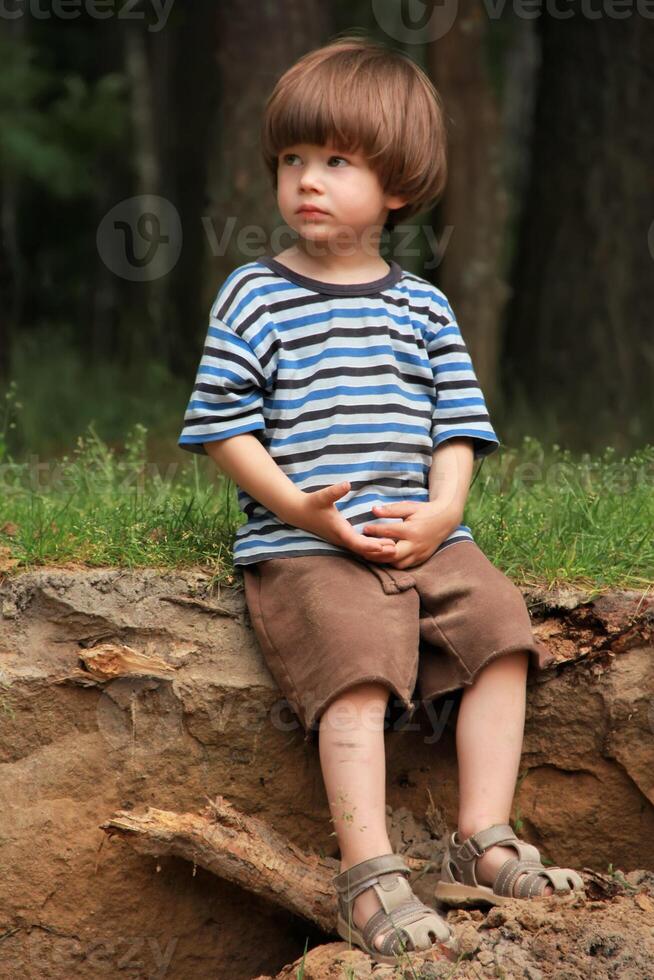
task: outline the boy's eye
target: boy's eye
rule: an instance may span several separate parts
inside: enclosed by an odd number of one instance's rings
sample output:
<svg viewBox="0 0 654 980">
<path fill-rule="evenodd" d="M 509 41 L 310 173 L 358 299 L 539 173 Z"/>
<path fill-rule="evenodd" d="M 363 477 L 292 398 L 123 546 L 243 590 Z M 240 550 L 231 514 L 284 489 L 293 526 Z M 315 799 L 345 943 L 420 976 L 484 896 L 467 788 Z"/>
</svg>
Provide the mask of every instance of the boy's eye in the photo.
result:
<svg viewBox="0 0 654 980">
<path fill-rule="evenodd" d="M 296 159 L 300 159 L 298 154 L 292 153 L 283 154 L 282 159 L 283 163 L 292 163 L 294 158 Z M 332 161 L 343 161 L 346 165 L 349 161 L 345 158 L 340 156 L 333 155 L 329 156 L 328 165 L 331 165 Z"/>
</svg>

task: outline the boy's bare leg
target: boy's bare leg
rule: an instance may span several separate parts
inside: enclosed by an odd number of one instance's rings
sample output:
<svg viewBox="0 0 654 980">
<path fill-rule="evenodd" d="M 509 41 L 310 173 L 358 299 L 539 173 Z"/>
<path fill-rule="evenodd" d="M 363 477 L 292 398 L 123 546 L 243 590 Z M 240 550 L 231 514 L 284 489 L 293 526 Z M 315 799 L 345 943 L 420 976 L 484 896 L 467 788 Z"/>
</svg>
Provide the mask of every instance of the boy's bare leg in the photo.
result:
<svg viewBox="0 0 654 980">
<path fill-rule="evenodd" d="M 509 823 L 522 749 L 526 704 L 526 682 L 528 666 L 528 651 L 501 656 L 488 664 L 478 675 L 472 686 L 465 688 L 459 708 L 456 736 L 459 776 L 459 809 L 458 830 L 461 840 L 496 823 Z M 495 844 L 476 861 L 475 870 L 478 882 L 491 886 L 500 867 L 507 859 L 517 857 L 515 850 Z M 554 893 L 549 885 L 544 894 Z"/>
<path fill-rule="evenodd" d="M 378 683 L 364 683 L 349 689 L 326 709 L 320 719 L 319 749 L 323 778 L 341 854 L 340 871 L 344 870 L 364 860 L 393 852 L 386 830 L 386 775 L 384 733 L 384 716 L 390 688 Z M 381 906 L 373 888 L 368 888 L 354 900 L 352 915 L 355 926 L 359 929 Z M 375 941 L 378 948 L 383 938 L 383 933 Z"/>
</svg>

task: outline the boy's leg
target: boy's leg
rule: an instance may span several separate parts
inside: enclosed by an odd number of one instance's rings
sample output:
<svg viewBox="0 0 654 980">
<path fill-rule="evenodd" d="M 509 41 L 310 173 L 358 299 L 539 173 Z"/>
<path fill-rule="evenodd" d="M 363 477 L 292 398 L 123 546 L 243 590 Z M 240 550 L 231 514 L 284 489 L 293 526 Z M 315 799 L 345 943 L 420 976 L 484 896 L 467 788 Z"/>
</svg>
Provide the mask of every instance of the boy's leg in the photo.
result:
<svg viewBox="0 0 654 980">
<path fill-rule="evenodd" d="M 488 663 L 480 672 L 472 684 L 464 689 L 457 718 L 456 739 L 459 774 L 459 809 L 458 830 L 461 840 L 496 823 L 509 823 L 511 809 L 521 756 L 526 706 L 526 682 L 529 659 L 528 651 L 506 654 Z M 479 883 L 491 885 L 503 863 L 516 856 L 514 849 L 495 844 L 476 861 L 475 872 Z M 553 894 L 552 886 L 547 886 L 544 894 Z"/>
<path fill-rule="evenodd" d="M 421 697 L 428 700 L 462 688 L 456 726 L 460 802 L 458 830 L 463 839 L 496 823 L 508 823 L 521 756 L 526 706 L 526 692 L 529 657 L 535 670 L 546 668 L 555 658 L 533 633 L 529 612 L 519 588 L 498 568 L 494 566 L 474 542 L 459 542 L 444 549 L 413 570 L 421 598 L 421 638 L 424 642 L 418 678 Z M 497 844 L 475 862 L 479 882 L 491 885 L 501 864 L 515 856 L 514 850 Z"/>
<path fill-rule="evenodd" d="M 364 683 L 351 688 L 329 705 L 320 718 L 319 749 L 323 778 L 341 854 L 340 872 L 366 859 L 393 852 L 386 830 L 386 775 L 384 733 L 384 719 L 389 689 L 382 684 Z M 357 928 L 362 927 L 381 906 L 373 888 L 368 888 L 354 901 L 352 917 Z M 376 938 L 377 948 L 381 946 L 383 934 Z"/>
</svg>

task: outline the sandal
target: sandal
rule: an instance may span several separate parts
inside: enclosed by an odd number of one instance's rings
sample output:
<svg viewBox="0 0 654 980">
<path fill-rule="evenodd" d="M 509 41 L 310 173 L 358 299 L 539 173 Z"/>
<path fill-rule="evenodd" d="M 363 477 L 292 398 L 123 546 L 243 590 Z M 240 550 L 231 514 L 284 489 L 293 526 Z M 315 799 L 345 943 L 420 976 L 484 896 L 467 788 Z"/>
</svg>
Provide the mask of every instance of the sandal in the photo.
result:
<svg viewBox="0 0 654 980">
<path fill-rule="evenodd" d="M 435 889 L 434 898 L 447 905 L 463 905 L 467 902 L 483 901 L 495 905 L 502 905 L 516 899 L 529 899 L 543 896 L 545 888 L 551 883 L 555 894 L 585 893 L 585 886 L 582 878 L 574 869 L 543 866 L 538 848 L 519 839 L 508 824 L 496 824 L 484 830 L 479 831 L 461 842 L 456 831 L 450 835 L 441 870 L 440 879 Z M 501 866 L 491 887 L 478 883 L 475 873 L 476 860 L 489 848 L 498 844 L 513 847 L 519 858 L 510 858 Z"/>
<path fill-rule="evenodd" d="M 358 946 L 378 963 L 394 964 L 402 952 L 423 952 L 440 951 L 449 959 L 457 959 L 458 945 L 455 935 L 446 921 L 432 909 L 417 898 L 407 880 L 410 870 L 400 855 L 389 853 L 360 862 L 331 878 L 338 895 L 337 933 L 345 940 Z M 356 897 L 369 887 L 373 887 L 382 907 L 371 916 L 359 932 L 353 921 L 352 908 Z M 389 926 L 393 929 L 384 938 L 381 950 L 374 945 L 375 937 L 388 930 Z"/>
</svg>

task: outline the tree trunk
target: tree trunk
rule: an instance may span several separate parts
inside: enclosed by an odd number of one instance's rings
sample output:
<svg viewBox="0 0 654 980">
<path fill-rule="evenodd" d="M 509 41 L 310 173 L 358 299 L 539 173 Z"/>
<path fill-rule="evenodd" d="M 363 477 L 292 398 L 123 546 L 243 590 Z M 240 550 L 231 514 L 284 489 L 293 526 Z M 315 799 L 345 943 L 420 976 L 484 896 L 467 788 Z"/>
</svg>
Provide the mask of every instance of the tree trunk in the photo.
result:
<svg viewBox="0 0 654 980">
<path fill-rule="evenodd" d="M 11 350 L 13 337 L 21 316 L 23 301 L 28 280 L 28 272 L 24 258 L 21 252 L 18 232 L 21 176 L 13 172 L 0 173 L 0 299 L 1 303 L 0 318 L 0 383 L 6 384 L 11 378 Z M 22 44 L 28 41 L 29 17 L 21 16 L 16 19 L 6 20 L 0 24 L 3 37 Z"/>
<path fill-rule="evenodd" d="M 168 134 L 164 168 L 166 192 L 175 203 L 181 218 L 184 235 L 182 251 L 169 284 L 169 335 L 168 348 L 169 366 L 174 372 L 191 380 L 197 364 L 197 346 L 189 342 L 195 333 L 206 330 L 208 308 L 217 288 L 213 282 L 207 290 L 206 258 L 209 247 L 203 219 L 209 214 L 207 183 L 211 152 L 210 141 L 213 121 L 217 117 L 220 95 L 216 58 L 215 24 L 219 5 L 215 0 L 193 0 L 193 11 L 175 24 L 175 46 L 168 83 L 167 103 L 159 106 L 157 114 L 163 128 Z"/>
<path fill-rule="evenodd" d="M 316 0 L 281 0 L 274 4 L 255 4 L 239 0 L 225 7 L 217 22 L 218 35 L 217 58 L 221 77 L 222 106 L 215 151 L 210 158 L 209 190 L 211 201 L 211 219 L 207 222 L 210 244 L 209 291 L 215 295 L 218 281 L 238 264 L 249 261 L 270 250 L 270 235 L 275 227 L 282 226 L 269 176 L 263 164 L 260 147 L 260 127 L 264 104 L 279 77 L 302 55 L 327 40 L 330 24 L 329 6 Z M 249 243 L 241 232 L 249 226 L 255 233 Z"/>
<path fill-rule="evenodd" d="M 508 293 L 506 262 L 511 203 L 508 186 L 511 177 L 519 183 L 520 173 L 515 163 L 517 154 L 510 151 L 506 135 L 520 141 L 529 110 L 528 100 L 535 65 L 530 22 L 514 18 L 499 25 L 490 21 L 478 0 L 463 0 L 455 23 L 447 33 L 429 46 L 429 67 L 436 85 L 443 98 L 448 130 L 448 186 L 438 209 L 443 260 L 437 280 L 451 302 L 468 345 L 484 393 L 491 402 L 495 399 L 503 315 Z M 491 56 L 501 41 L 499 72 Z"/>
<path fill-rule="evenodd" d="M 561 429 L 561 438 L 574 448 L 600 449 L 611 439 L 619 450 L 654 437 L 654 414 L 651 391 L 654 368 L 654 345 L 650 321 L 654 298 L 653 251 L 654 186 L 651 176 L 654 142 L 652 123 L 651 67 L 654 62 L 654 30 L 640 17 L 590 19 L 575 8 L 569 19 L 540 17 L 543 59 L 534 130 L 531 177 L 513 275 L 515 286 L 503 356 L 505 383 L 513 395 L 522 394 L 539 414 L 551 405 Z"/>
<path fill-rule="evenodd" d="M 139 362 L 147 358 L 167 359 L 167 332 L 164 327 L 167 287 L 166 249 L 155 240 L 160 231 L 164 236 L 170 233 L 165 215 L 160 211 L 159 198 L 162 193 L 161 153 L 157 137 L 157 122 L 155 108 L 155 95 L 157 76 L 155 65 L 167 62 L 162 46 L 167 54 L 169 32 L 163 31 L 157 34 L 153 47 L 159 52 L 156 58 L 150 57 L 145 32 L 141 26 L 130 25 L 125 32 L 125 68 L 131 84 L 131 101 L 134 139 L 134 163 L 137 179 L 136 194 L 145 198 L 136 216 L 139 221 L 148 215 L 153 242 L 144 241 L 140 228 L 134 228 L 134 250 L 140 258 L 154 244 L 148 259 L 148 280 L 136 284 L 135 303 L 142 294 L 149 329 L 135 329 L 129 342 L 134 358 Z"/>
</svg>

